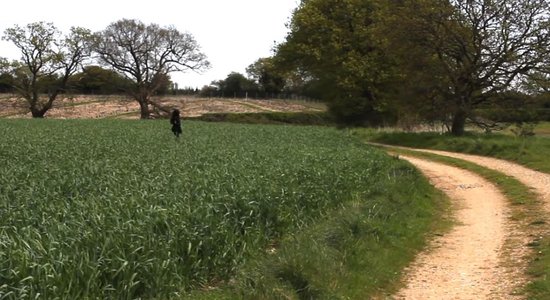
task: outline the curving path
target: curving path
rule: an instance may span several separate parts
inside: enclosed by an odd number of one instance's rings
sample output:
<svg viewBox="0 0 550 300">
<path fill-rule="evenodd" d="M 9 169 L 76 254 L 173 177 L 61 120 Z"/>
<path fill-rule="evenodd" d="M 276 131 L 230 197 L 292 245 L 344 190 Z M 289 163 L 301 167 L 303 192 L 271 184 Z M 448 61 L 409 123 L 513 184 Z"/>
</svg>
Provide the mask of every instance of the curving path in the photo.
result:
<svg viewBox="0 0 550 300">
<path fill-rule="evenodd" d="M 518 164 L 510 162 L 505 160 L 481 156 L 457 153 L 444 151 L 420 149 L 410 149 L 410 150 L 426 152 L 460 159 L 475 163 L 487 168 L 499 171 L 505 174 L 513 177 L 527 186 L 533 189 L 539 196 L 542 201 L 544 206 L 549 213 L 550 211 L 550 174 L 545 173 L 533 170 Z"/>
<path fill-rule="evenodd" d="M 373 143 L 375 145 L 418 151 L 456 158 L 471 162 L 490 169 L 496 170 L 516 179 L 525 185 L 533 189 L 539 196 L 546 211 L 550 212 L 550 174 L 533 170 L 519 164 L 500 159 L 483 156 L 459 153 L 437 150 L 421 149 L 386 145 Z"/>
<path fill-rule="evenodd" d="M 510 239 L 514 225 L 510 223 L 508 216 L 509 210 L 507 201 L 494 185 L 474 173 L 442 164 L 406 156 L 399 156 L 413 164 L 427 176 L 435 187 L 445 192 L 451 199 L 455 208 L 454 217 L 457 223 L 451 231 L 437 238 L 432 242 L 429 250 L 419 255 L 405 273 L 406 287 L 391 298 L 398 299 L 514 299 L 513 291 L 523 283 L 522 276 L 517 276 L 518 270 L 509 268 L 503 256 L 506 241 Z"/>
</svg>

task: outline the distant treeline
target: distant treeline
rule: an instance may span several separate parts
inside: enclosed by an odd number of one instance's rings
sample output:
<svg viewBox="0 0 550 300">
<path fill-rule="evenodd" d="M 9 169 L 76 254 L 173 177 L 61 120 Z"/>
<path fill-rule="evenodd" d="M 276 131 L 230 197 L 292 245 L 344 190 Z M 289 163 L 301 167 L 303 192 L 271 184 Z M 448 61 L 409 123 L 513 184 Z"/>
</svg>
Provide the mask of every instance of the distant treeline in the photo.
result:
<svg viewBox="0 0 550 300">
<path fill-rule="evenodd" d="M 99 66 L 87 66 L 80 72 L 78 72 L 71 76 L 65 89 L 65 92 L 88 95 L 107 95 L 126 94 L 136 83 L 132 80 L 127 78 L 112 70 L 106 69 Z M 170 94 L 187 95 L 194 95 L 199 94 L 200 90 L 195 88 L 188 87 L 180 89 L 170 80 L 169 76 L 165 76 L 161 81 L 160 86 L 156 92 L 156 95 L 166 95 Z M 56 87 L 56 83 L 62 79 L 56 74 L 38 78 L 39 92 L 46 93 Z M 15 79 L 11 73 L 0 73 L 0 93 L 15 93 Z"/>
<path fill-rule="evenodd" d="M 187 95 L 211 98 L 243 98 L 266 99 L 302 99 L 313 100 L 317 99 L 314 88 L 306 86 L 300 90 L 279 88 L 270 88 L 266 89 L 260 84 L 253 80 L 247 78 L 239 73 L 233 72 L 228 75 L 226 79 L 215 81 L 201 89 L 190 87 L 179 88 L 177 84 L 171 81 L 167 75 L 161 82 L 160 87 L 156 90 L 155 95 Z M 108 95 L 127 94 L 135 84 L 133 80 L 127 78 L 112 70 L 106 69 L 99 66 L 86 66 L 82 71 L 72 75 L 65 89 L 66 93 L 89 95 Z M 6 72 L 0 74 L 0 93 L 15 93 L 15 80 L 12 74 Z M 56 74 L 45 77 L 38 78 L 41 93 L 46 93 L 56 86 L 56 81 L 61 80 Z"/>
<path fill-rule="evenodd" d="M 506 93 L 502 93 L 497 97 L 487 104 L 479 108 L 474 112 L 477 116 L 483 119 L 488 119 L 496 122 L 507 123 L 527 122 L 550 121 L 550 93 L 528 94 L 516 92 L 510 92 Z M 494 103 L 498 103 L 498 105 L 492 104 Z"/>
<path fill-rule="evenodd" d="M 303 99 L 314 100 L 318 98 L 312 86 L 304 86 L 300 90 L 277 87 L 266 88 L 261 84 L 239 73 L 233 72 L 228 75 L 226 79 L 215 81 L 201 89 L 190 87 L 179 88 L 177 84 L 171 81 L 170 77 L 166 76 L 160 82 L 160 87 L 156 90 L 155 95 L 191 95 L 212 98 L 244 98 L 267 99 Z M 135 82 L 112 70 L 93 65 L 84 67 L 82 71 L 72 75 L 65 89 L 66 93 L 89 95 L 108 95 L 125 94 L 132 90 Z M 0 93 L 15 93 L 15 79 L 11 73 L 0 73 Z M 38 78 L 39 92 L 46 93 L 56 87 L 56 82 L 61 80 L 57 74 Z"/>
</svg>

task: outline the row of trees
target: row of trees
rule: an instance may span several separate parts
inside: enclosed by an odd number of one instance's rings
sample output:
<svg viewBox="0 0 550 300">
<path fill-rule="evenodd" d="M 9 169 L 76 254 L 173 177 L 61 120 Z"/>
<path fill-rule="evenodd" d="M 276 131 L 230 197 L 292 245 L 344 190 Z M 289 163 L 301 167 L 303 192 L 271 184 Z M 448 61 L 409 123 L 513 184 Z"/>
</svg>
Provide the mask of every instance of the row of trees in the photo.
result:
<svg viewBox="0 0 550 300">
<path fill-rule="evenodd" d="M 305 80 L 299 76 L 293 76 L 289 73 L 284 71 L 281 67 L 275 64 L 273 56 L 265 58 L 260 58 L 246 68 L 247 76 L 237 72 L 232 72 L 224 79 L 213 81 L 210 85 L 204 86 L 200 92 L 201 96 L 212 97 L 219 97 L 242 98 L 246 97 L 261 98 L 274 98 L 281 97 L 286 98 L 294 96 L 307 97 L 307 98 L 320 99 L 320 94 L 315 82 Z"/>
<path fill-rule="evenodd" d="M 209 63 L 193 36 L 188 33 L 182 33 L 172 27 L 161 27 L 155 23 L 147 25 L 137 20 L 122 19 L 109 25 L 102 31 L 94 33 L 85 28 L 73 27 L 68 34 L 63 36 L 53 24 L 41 22 L 31 23 L 24 27 L 16 26 L 7 29 L 4 33 L 3 39 L 14 43 L 21 53 L 21 59 L 12 62 L 0 58 L 0 71 L 2 82 L 6 83 L 27 101 L 29 109 L 33 117 L 41 118 L 52 106 L 58 95 L 81 83 L 80 88 L 92 90 L 97 89 L 123 90 L 130 95 L 140 104 L 141 118 L 149 118 L 154 104 L 150 98 L 170 85 L 169 73 L 189 70 L 200 71 L 209 67 Z M 89 67 L 77 75 L 80 69 L 94 61 L 109 69 L 97 67 Z M 98 85 L 94 85 L 93 80 L 99 78 Z"/>
<path fill-rule="evenodd" d="M 274 56 L 267 60 L 279 76 L 283 78 L 285 85 L 292 87 L 313 86 L 316 94 L 328 102 L 330 111 L 343 123 L 363 123 L 377 113 L 391 112 L 397 115 L 416 115 L 424 119 L 444 121 L 455 136 L 463 134 L 467 119 L 482 123 L 476 114 L 480 107 L 493 107 L 505 102 L 509 95 L 536 95 L 548 92 L 550 68 L 550 2 L 543 0 L 303 0 L 295 11 L 289 24 L 289 33 L 285 41 L 276 47 Z M 280 78 L 263 74 L 260 67 L 257 78 L 279 88 Z M 266 62 L 261 60 L 257 62 L 261 66 Z"/>
<path fill-rule="evenodd" d="M 82 67 L 82 70 L 70 76 L 65 88 L 63 92 L 75 94 L 94 95 L 104 95 L 125 94 L 128 90 L 132 88 L 133 81 L 115 71 L 96 65 L 91 65 Z M 189 87 L 183 88 L 179 88 L 177 84 L 172 82 L 167 74 L 165 80 L 161 82 L 160 87 L 154 92 L 158 95 L 179 94 L 188 94 L 192 95 L 200 93 L 198 89 Z M 12 75 L 10 71 L 5 73 L 0 73 L 0 93 L 16 93 L 17 78 Z M 59 85 L 61 79 L 57 73 L 50 76 L 46 76 L 38 78 L 37 86 L 39 87 L 39 93 L 45 94 L 52 86 Z"/>
<path fill-rule="evenodd" d="M 80 71 L 70 76 L 65 88 L 63 92 L 69 92 L 77 94 L 117 94 L 124 93 L 132 85 L 132 81 L 128 79 L 116 72 L 96 65 L 86 66 Z M 16 77 L 13 73 L 8 71 L 8 72 L 0 74 L 0 92 L 9 93 L 13 93 L 17 92 L 16 87 L 20 78 Z M 42 94 L 46 94 L 52 86 L 60 85 L 62 79 L 59 75 L 54 73 L 49 76 L 44 76 L 37 78 L 37 82 L 38 92 Z"/>
</svg>

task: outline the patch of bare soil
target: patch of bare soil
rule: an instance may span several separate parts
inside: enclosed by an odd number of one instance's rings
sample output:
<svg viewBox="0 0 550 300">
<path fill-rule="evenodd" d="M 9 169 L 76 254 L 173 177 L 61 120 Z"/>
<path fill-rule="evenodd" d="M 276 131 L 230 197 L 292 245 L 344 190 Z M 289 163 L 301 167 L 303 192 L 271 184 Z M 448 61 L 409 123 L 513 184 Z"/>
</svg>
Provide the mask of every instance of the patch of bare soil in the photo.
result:
<svg viewBox="0 0 550 300">
<path fill-rule="evenodd" d="M 116 101 L 94 102 L 85 104 L 62 107 L 55 107 L 46 113 L 48 118 L 65 119 L 94 119 L 112 117 L 139 111 L 139 106 L 137 102 L 119 100 L 121 101 Z"/>
<path fill-rule="evenodd" d="M 5 117 L 20 113 L 25 110 L 26 107 L 25 102 L 19 100 L 15 97 L 13 95 L 7 94 L 3 94 L 5 95 L 0 95 L 0 117 Z"/>
<path fill-rule="evenodd" d="M 301 103 L 295 101 L 277 100 L 232 99 L 187 97 L 177 96 L 167 96 L 165 97 L 157 97 L 153 100 L 164 108 L 173 109 L 178 108 L 184 117 L 194 117 L 209 113 L 248 113 L 271 112 L 296 112 L 319 111 L 323 110 L 319 104 L 309 105 L 305 102 Z M 134 101 L 124 96 L 71 96 L 60 98 L 54 102 L 54 107 L 46 113 L 46 118 L 73 119 L 88 119 L 118 117 L 129 118 L 139 118 L 139 105 Z M 0 96 L 0 117 L 9 117 L 18 118 L 31 117 L 26 110 L 26 102 L 11 95 Z"/>
<path fill-rule="evenodd" d="M 435 187 L 444 191 L 452 200 L 456 209 L 454 216 L 457 224 L 451 231 L 433 240 L 429 250 L 419 255 L 408 269 L 405 276 L 406 286 L 393 297 L 399 299 L 515 299 L 514 291 L 524 283 L 521 268 L 513 268 L 506 247 L 507 242 L 516 238 L 511 234 L 517 230 L 509 218 L 510 210 L 504 197 L 493 184 L 473 173 L 460 169 L 411 157 L 400 156 L 412 163 L 428 177 Z"/>
<path fill-rule="evenodd" d="M 199 99 L 195 98 L 179 99 L 171 99 L 169 98 L 159 101 L 160 104 L 166 107 L 179 109 L 184 117 L 193 117 L 200 116 L 207 113 L 250 113 L 263 112 L 264 110 L 251 105 L 244 105 L 236 100 L 214 99 Z"/>
<path fill-rule="evenodd" d="M 272 112 L 295 112 L 318 111 L 322 110 L 306 105 L 284 100 L 265 100 L 243 99 L 200 98 L 188 97 L 165 97 L 156 101 L 163 106 L 170 108 L 178 108 L 184 117 L 193 117 L 200 116 L 207 113 L 249 113 Z"/>
</svg>

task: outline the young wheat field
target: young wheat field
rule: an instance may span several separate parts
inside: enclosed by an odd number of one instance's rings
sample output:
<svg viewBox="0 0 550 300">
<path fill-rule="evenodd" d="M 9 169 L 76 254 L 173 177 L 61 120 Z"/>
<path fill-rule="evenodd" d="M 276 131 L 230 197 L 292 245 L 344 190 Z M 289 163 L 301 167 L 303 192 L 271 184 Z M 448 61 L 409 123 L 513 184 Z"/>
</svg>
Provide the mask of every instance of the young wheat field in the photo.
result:
<svg viewBox="0 0 550 300">
<path fill-rule="evenodd" d="M 226 280 L 252 255 L 265 254 L 285 234 L 297 231 L 349 201 L 358 201 L 382 190 L 395 161 L 379 152 L 365 146 L 338 130 L 318 127 L 262 126 L 184 122 L 182 138 L 175 140 L 166 121 L 104 120 L 0 120 L 0 299 L 47 298 L 69 299 L 98 298 L 124 299 L 139 298 L 173 298 L 194 288 Z"/>
</svg>

